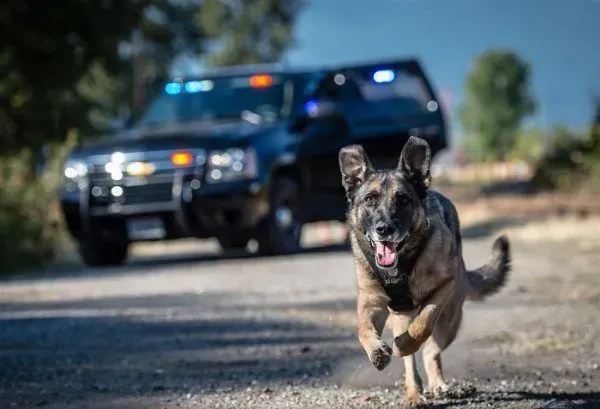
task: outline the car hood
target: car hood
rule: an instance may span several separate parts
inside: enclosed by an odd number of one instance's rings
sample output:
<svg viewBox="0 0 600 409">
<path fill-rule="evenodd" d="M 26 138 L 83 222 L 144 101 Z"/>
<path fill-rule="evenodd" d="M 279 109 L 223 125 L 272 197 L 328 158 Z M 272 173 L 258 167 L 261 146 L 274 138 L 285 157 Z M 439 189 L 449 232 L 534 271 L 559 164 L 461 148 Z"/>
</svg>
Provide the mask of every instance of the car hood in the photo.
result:
<svg viewBox="0 0 600 409">
<path fill-rule="evenodd" d="M 276 127 L 277 125 L 259 126 L 244 122 L 229 122 L 218 124 L 195 123 L 171 125 L 158 127 L 137 128 L 86 143 L 73 151 L 74 156 L 83 157 L 87 156 L 109 154 L 113 152 L 120 152 L 127 153 L 132 152 L 185 149 L 222 149 L 247 143 L 256 135 Z"/>
</svg>

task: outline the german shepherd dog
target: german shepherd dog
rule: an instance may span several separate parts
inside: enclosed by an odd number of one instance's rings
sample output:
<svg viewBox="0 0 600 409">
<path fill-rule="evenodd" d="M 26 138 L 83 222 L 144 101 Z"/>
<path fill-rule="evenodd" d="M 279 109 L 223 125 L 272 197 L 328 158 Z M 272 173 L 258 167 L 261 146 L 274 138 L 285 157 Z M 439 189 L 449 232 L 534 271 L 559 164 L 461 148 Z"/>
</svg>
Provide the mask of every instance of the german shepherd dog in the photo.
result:
<svg viewBox="0 0 600 409">
<path fill-rule="evenodd" d="M 422 382 L 415 366 L 415 354 L 423 345 L 423 360 L 428 380 L 427 392 L 438 398 L 450 389 L 443 378 L 441 354 L 456 338 L 462 319 L 462 307 L 465 300 L 481 300 L 499 290 L 506 282 L 510 268 L 510 251 L 508 238 L 503 235 L 495 240 L 490 262 L 472 271 L 467 270 L 463 258 L 459 220 L 456 209 L 450 200 L 440 193 L 429 189 L 431 156 L 428 143 L 422 139 L 411 136 L 402 150 L 397 168 L 392 170 L 374 170 L 361 144 L 343 147 L 339 153 L 339 163 L 348 204 L 347 220 L 356 268 L 358 289 L 358 338 L 369 359 L 378 370 L 382 370 L 389 364 L 392 354 L 403 358 L 405 370 L 406 407 L 414 407 L 424 402 Z M 393 334 L 393 350 L 382 339 L 382 332 L 389 316 Z"/>
</svg>

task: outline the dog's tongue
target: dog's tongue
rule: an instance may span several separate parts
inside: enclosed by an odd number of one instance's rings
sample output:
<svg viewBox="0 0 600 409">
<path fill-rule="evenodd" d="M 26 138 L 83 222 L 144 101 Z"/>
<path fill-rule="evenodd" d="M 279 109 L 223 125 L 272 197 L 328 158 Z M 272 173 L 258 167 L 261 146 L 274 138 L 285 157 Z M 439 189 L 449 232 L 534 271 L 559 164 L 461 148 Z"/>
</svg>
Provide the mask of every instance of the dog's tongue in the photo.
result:
<svg viewBox="0 0 600 409">
<path fill-rule="evenodd" d="M 394 265 L 397 255 L 394 243 L 385 241 L 379 241 L 375 243 L 376 245 L 376 251 L 377 261 L 379 265 L 385 267 Z"/>
</svg>

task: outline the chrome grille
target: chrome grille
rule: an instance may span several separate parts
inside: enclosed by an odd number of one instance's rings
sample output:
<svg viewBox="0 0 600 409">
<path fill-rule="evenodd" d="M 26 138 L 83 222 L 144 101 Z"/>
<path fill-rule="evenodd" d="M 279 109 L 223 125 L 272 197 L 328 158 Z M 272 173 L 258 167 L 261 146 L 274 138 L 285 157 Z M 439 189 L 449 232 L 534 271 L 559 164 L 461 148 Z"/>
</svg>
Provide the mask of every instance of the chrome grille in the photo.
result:
<svg viewBox="0 0 600 409">
<path fill-rule="evenodd" d="M 122 204 L 126 205 L 135 204 L 142 204 L 158 202 L 167 202 L 173 199 L 172 195 L 173 183 L 156 183 L 143 186 L 132 186 L 124 188 L 124 192 Z"/>
<path fill-rule="evenodd" d="M 174 171 L 162 171 L 149 177 L 135 177 L 125 176 L 121 181 L 115 181 L 111 179 L 110 175 L 102 174 L 90 174 L 90 206 L 106 205 L 117 203 L 124 205 L 142 204 L 164 202 L 168 202 L 173 199 L 172 195 L 174 176 Z M 113 196 L 110 190 L 116 186 L 122 187 L 122 195 L 117 197 Z"/>
<path fill-rule="evenodd" d="M 123 205 L 138 205 L 171 202 L 173 198 L 173 186 L 176 172 L 181 171 L 201 177 L 204 171 L 205 158 L 206 154 L 203 149 L 183 149 L 192 153 L 195 158 L 195 163 L 188 168 L 176 168 L 170 161 L 171 154 L 177 151 L 153 151 L 126 153 L 122 154 L 120 161 L 114 163 L 122 172 L 117 171 L 119 180 L 114 179 L 115 175 L 107 171 L 106 164 L 111 161 L 111 155 L 106 154 L 93 156 L 88 159 L 89 203 L 90 207 L 106 207 L 116 203 Z M 147 176 L 130 176 L 125 170 L 128 164 L 139 161 L 152 163 L 155 167 L 155 172 Z M 113 195 L 110 190 L 118 186 L 122 191 L 120 195 Z"/>
</svg>

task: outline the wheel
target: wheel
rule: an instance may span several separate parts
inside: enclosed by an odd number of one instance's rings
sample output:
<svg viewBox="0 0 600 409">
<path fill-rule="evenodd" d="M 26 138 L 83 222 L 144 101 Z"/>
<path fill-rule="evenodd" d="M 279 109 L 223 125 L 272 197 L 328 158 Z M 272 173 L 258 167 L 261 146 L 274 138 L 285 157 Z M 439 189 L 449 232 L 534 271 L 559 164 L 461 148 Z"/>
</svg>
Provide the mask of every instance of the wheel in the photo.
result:
<svg viewBox="0 0 600 409">
<path fill-rule="evenodd" d="M 79 242 L 79 253 L 85 265 L 92 267 L 109 266 L 118 266 L 124 264 L 127 258 L 129 247 L 129 243 L 126 241 L 118 240 L 112 241 L 92 239 L 84 239 Z"/>
<path fill-rule="evenodd" d="M 249 239 L 245 237 L 233 236 L 222 236 L 217 239 L 221 247 L 224 251 L 233 250 L 245 250 L 248 243 Z"/>
<path fill-rule="evenodd" d="M 299 184 L 293 179 L 288 177 L 278 177 L 274 181 L 271 187 L 269 196 L 270 212 L 264 221 L 258 238 L 259 250 L 260 254 L 292 254 L 301 250 L 301 242 L 302 222 L 300 218 L 300 204 L 301 192 Z"/>
</svg>

